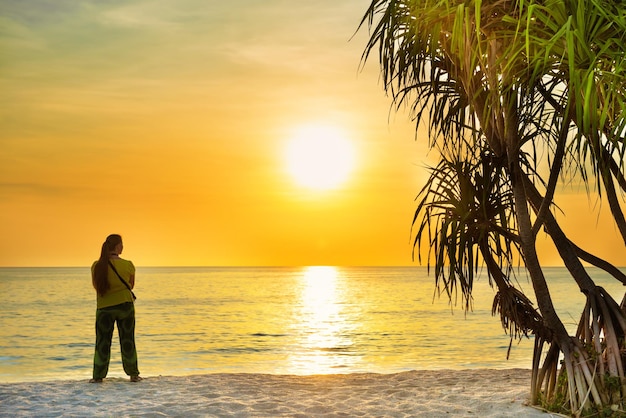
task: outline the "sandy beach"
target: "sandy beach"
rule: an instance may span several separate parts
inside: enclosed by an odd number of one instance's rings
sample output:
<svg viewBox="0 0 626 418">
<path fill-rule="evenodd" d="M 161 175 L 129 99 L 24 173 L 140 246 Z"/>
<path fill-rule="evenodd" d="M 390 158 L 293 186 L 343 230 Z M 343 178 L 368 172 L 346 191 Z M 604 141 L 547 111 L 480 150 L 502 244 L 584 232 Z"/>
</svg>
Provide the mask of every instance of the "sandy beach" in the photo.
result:
<svg viewBox="0 0 626 418">
<path fill-rule="evenodd" d="M 110 378 L 99 384 L 90 384 L 85 380 L 0 384 L 0 415 L 5 416 L 69 417 L 105 416 L 126 417 L 187 417 L 191 416 L 214 417 L 478 417 L 544 417 L 556 416 L 527 405 L 530 371 L 521 369 L 494 370 L 478 369 L 474 370 L 460 370 L 412 371 L 392 374 L 357 374 L 305 376 L 257 374 L 212 374 L 174 377 L 147 376 L 140 383 L 132 383 L 120 378 Z"/>
</svg>

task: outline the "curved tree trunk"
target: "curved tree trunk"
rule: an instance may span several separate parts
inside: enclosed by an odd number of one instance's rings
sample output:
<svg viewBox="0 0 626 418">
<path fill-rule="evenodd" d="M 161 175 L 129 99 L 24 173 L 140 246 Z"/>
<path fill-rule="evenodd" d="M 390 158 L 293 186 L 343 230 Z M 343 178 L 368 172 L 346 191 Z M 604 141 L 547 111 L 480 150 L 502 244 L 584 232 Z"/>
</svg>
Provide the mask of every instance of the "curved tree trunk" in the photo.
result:
<svg viewBox="0 0 626 418">
<path fill-rule="evenodd" d="M 600 175 L 607 195 L 607 199 L 611 212 L 626 246 L 626 219 L 620 204 L 614 181 L 612 176 L 614 176 L 620 189 L 626 192 L 626 181 L 622 167 L 615 160 L 612 156 L 610 150 L 600 142 L 598 135 L 590 140 L 591 147 L 597 156 L 596 161 L 601 164 L 598 168 L 598 175 Z M 547 101 L 556 109 L 565 114 L 565 110 L 550 94 L 540 83 L 537 90 L 542 96 Z M 613 136 L 608 126 L 603 126 L 603 134 L 608 138 Z M 581 126 L 581 121 L 575 120 L 576 114 L 572 115 L 576 124 Z"/>
<path fill-rule="evenodd" d="M 544 275 L 536 253 L 535 240 L 532 229 L 527 203 L 527 199 L 523 183 L 523 174 L 520 169 L 518 161 L 513 160 L 509 157 L 516 213 L 517 216 L 522 253 L 526 267 L 530 275 L 537 300 L 538 306 L 546 324 L 556 335 L 562 338 L 567 336 L 566 329 L 556 313 Z"/>
<path fill-rule="evenodd" d="M 613 178 L 614 174 L 618 180 L 618 183 L 624 191 L 624 183 L 619 183 L 620 180 L 623 181 L 623 172 L 613 159 L 609 150 L 600 143 L 600 139 L 597 137 L 591 140 L 592 147 L 598 156 L 597 160 L 600 164 L 598 170 L 602 180 L 611 212 L 618 228 L 620 232 L 625 245 L 626 245 L 626 220 L 620 204 Z"/>
<path fill-rule="evenodd" d="M 620 232 L 625 245 L 626 245 L 626 220 L 622 211 L 616 191 L 613 179 L 609 171 L 602 176 L 609 205 L 611 212 Z"/>
<path fill-rule="evenodd" d="M 612 276 L 626 286 L 626 274 L 624 273 L 616 267 L 604 260 L 596 256 L 585 251 L 579 247 L 574 243 L 570 241 L 572 247 L 580 259 L 589 263 L 594 266 L 599 268 L 603 270 Z"/>
</svg>

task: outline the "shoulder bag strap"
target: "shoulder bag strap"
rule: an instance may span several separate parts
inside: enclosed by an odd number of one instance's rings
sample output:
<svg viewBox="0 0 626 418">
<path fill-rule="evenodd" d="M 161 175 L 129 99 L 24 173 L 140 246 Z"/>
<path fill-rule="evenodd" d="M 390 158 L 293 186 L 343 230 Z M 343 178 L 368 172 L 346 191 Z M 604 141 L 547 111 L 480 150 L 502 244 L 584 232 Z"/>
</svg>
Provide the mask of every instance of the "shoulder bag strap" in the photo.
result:
<svg viewBox="0 0 626 418">
<path fill-rule="evenodd" d="M 116 269 L 110 259 L 108 262 L 110 267 L 112 268 L 115 273 L 122 282 L 128 289 L 131 293 L 133 297 L 133 299 L 136 299 L 136 297 L 133 292 L 130 286 L 122 277 Z"/>
</svg>

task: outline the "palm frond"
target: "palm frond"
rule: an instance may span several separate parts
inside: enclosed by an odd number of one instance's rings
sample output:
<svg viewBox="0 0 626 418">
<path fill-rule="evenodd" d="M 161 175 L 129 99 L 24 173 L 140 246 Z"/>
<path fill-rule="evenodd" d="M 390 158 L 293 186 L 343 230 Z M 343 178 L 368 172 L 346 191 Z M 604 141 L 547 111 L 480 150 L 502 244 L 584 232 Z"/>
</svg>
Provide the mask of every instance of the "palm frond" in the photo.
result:
<svg viewBox="0 0 626 418">
<path fill-rule="evenodd" d="M 432 168 L 429 180 L 418 196 L 418 203 L 413 222 L 416 229 L 414 247 L 422 260 L 421 252 L 428 248 L 428 267 L 433 266 L 437 289 L 451 298 L 456 297 L 459 289 L 463 298 L 465 310 L 471 308 L 471 294 L 475 275 L 481 263 L 479 247 L 485 243 L 492 248 L 498 267 L 504 269 L 513 264 L 515 257 L 518 253 L 516 246 L 517 239 L 512 208 L 513 196 L 503 174 L 502 162 L 492 155 L 482 155 L 480 159 L 472 163 L 460 160 L 456 154 L 456 158 L 442 160 L 437 167 Z"/>
</svg>

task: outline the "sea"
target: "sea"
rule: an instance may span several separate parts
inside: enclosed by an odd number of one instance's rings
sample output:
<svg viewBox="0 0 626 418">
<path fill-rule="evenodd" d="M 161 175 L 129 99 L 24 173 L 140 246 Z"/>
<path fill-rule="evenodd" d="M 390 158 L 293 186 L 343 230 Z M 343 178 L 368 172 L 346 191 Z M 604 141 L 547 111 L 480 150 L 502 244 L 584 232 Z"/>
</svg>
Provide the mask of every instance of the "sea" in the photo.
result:
<svg viewBox="0 0 626 418">
<path fill-rule="evenodd" d="M 498 316 L 492 316 L 493 290 L 486 275 L 479 276 L 475 283 L 471 310 L 465 310 L 462 296 L 436 291 L 434 278 L 425 267 L 351 267 L 310 266 L 306 267 L 138 267 L 136 277 L 136 340 L 141 376 L 179 376 L 213 373 L 315 374 L 386 373 L 426 369 L 531 368 L 533 338 L 512 339 L 504 332 Z M 90 379 L 91 375 L 95 336 L 95 292 L 92 288 L 89 267 L 73 268 L 0 268 L 0 382 L 19 382 Z M 574 332 L 585 299 L 564 268 L 546 268 L 546 274 L 556 309 L 570 331 Z M 620 303 L 624 295 L 624 286 L 599 269 L 590 268 L 591 277 Z M 123 377 L 118 337 L 114 334 L 109 377 Z M 528 295 L 532 295 L 532 287 L 525 273 L 516 272 L 517 285 Z"/>
</svg>

